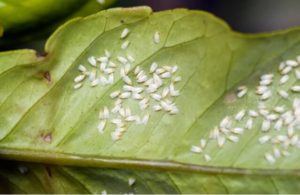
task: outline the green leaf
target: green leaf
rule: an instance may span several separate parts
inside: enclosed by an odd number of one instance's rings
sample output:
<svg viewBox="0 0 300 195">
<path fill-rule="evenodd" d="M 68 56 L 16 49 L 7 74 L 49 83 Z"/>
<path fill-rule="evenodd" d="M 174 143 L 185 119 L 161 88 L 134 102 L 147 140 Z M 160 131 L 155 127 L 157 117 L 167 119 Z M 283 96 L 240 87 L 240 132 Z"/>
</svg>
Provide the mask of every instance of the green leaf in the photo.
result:
<svg viewBox="0 0 300 195">
<path fill-rule="evenodd" d="M 196 177 L 182 176 L 178 185 L 194 186 L 194 179 L 204 184 L 202 174 L 212 175 L 213 181 L 220 185 L 223 181 L 214 181 L 215 175 L 222 174 L 231 181 L 224 186 L 232 186 L 232 192 L 240 186 L 240 177 L 252 183 L 255 187 L 244 190 L 251 192 L 252 190 L 273 192 L 281 188 L 281 183 L 274 182 L 266 187 L 257 181 L 275 177 L 287 179 L 292 192 L 297 192 L 297 182 L 299 178 L 299 149 L 294 145 L 282 146 L 282 144 L 259 144 L 258 139 L 265 135 L 275 136 L 288 134 L 286 126 L 279 131 L 273 129 L 266 132 L 261 131 L 261 117 L 255 120 L 253 130 L 246 130 L 242 135 L 238 135 L 239 141 L 234 143 L 227 140 L 224 146 L 220 149 L 215 140 L 209 139 L 210 133 L 220 122 L 227 115 L 232 117 L 242 109 L 257 109 L 258 97 L 255 92 L 260 76 L 267 73 L 274 73 L 274 84 L 271 88 L 274 97 L 265 103 L 269 111 L 276 105 L 285 105 L 286 109 L 290 109 L 297 94 L 288 90 L 297 80 L 294 73 L 290 73 L 289 81 L 282 86 L 278 85 L 279 74 L 277 70 L 281 61 L 296 58 L 300 52 L 298 44 L 299 38 L 299 28 L 267 34 L 243 35 L 231 31 L 228 26 L 208 13 L 181 9 L 154 13 L 147 7 L 125 9 L 112 9 L 84 18 L 70 21 L 53 34 L 46 44 L 47 57 L 36 57 L 32 51 L 24 50 L 2 53 L 0 57 L 0 117 L 0 153 L 3 158 L 68 165 L 115 168 L 154 169 L 160 170 L 163 174 L 169 171 L 193 171 Z M 97 127 L 99 123 L 98 114 L 105 106 L 112 108 L 115 101 L 109 96 L 113 91 L 121 89 L 124 84 L 117 72 L 113 85 L 91 87 L 89 81 L 85 79 L 83 87 L 74 90 L 74 78 L 79 74 L 78 65 L 83 63 L 88 69 L 92 69 L 87 60 L 91 56 L 103 56 L 107 49 L 112 55 L 112 60 L 120 67 L 117 56 L 132 55 L 135 59 L 129 75 L 133 79 L 135 66 L 139 66 L 147 72 L 154 61 L 160 65 L 178 65 L 177 75 L 181 76 L 182 80 L 174 85 L 181 93 L 174 101 L 179 110 L 179 114 L 171 115 L 163 111 L 156 112 L 151 109 L 141 111 L 134 100 L 126 102 L 134 114 L 141 115 L 150 114 L 149 122 L 145 125 L 136 125 L 130 122 L 120 140 L 113 141 L 111 135 L 115 127 L 110 124 L 106 127 L 103 134 L 98 133 Z M 271 165 L 264 157 L 266 153 L 272 153 L 274 145 L 280 149 L 282 156 Z M 202 154 L 191 153 L 191 145 L 198 145 L 201 138 L 208 142 Z M 125 40 L 119 37 L 125 27 L 131 30 L 126 40 L 131 41 L 127 50 L 120 49 Z M 242 98 L 237 98 L 235 93 L 238 85 L 247 85 L 249 94 Z M 284 100 L 276 94 L 277 88 L 285 88 L 289 93 L 289 100 Z M 154 32 L 159 32 L 161 41 L 156 45 L 153 41 Z M 232 123 L 237 127 L 245 126 L 246 120 Z M 212 160 L 206 161 L 203 154 L 209 154 Z M 191 192 L 199 192 L 198 188 Z M 288 151 L 290 156 L 284 156 Z M 296 128 L 294 134 L 298 134 Z"/>
<path fill-rule="evenodd" d="M 45 1 L 32 0 L 20 1 L 0 0 L 0 23 L 3 27 L 5 31 L 4 36 L 0 42 L 0 46 L 5 46 L 10 45 L 17 42 L 22 42 L 43 37 L 45 34 L 49 34 L 53 32 L 56 28 L 67 20 L 75 17 L 84 16 L 94 13 L 106 8 L 114 2 L 114 0 L 107 0 L 101 4 L 96 1 L 98 0 L 89 0 L 85 1 L 81 0 L 66 0 L 59 3 L 54 0 L 43 0 Z"/>
<path fill-rule="evenodd" d="M 206 193 L 220 193 L 224 194 L 229 193 L 291 193 L 299 192 L 299 185 L 295 185 L 300 179 L 295 176 L 272 176 L 270 175 L 262 177 L 259 175 L 230 175 L 222 173 L 214 174 L 165 171 L 166 172 L 155 171 L 106 169 L 96 168 L 63 167 L 40 164 L 34 164 L 10 162 L 2 161 L 2 165 L 0 169 L 0 183 L 3 189 L 0 186 L 1 193 L 57 193 L 89 193 L 98 194 L 104 191 L 110 194 L 123 194 L 127 193 L 142 194 L 171 194 Z M 129 180 L 134 181 L 132 185 L 129 185 Z"/>
</svg>

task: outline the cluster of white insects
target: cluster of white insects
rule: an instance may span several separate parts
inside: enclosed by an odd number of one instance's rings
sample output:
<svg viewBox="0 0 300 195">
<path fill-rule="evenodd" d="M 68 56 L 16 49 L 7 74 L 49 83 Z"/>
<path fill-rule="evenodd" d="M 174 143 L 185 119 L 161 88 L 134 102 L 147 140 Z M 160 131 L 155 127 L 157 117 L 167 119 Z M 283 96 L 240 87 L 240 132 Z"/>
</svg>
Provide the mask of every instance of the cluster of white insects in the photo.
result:
<svg viewBox="0 0 300 195">
<path fill-rule="evenodd" d="M 113 107 L 109 109 L 106 105 L 99 111 L 99 118 L 98 131 L 103 134 L 108 122 L 116 126 L 111 134 L 112 140 L 119 140 L 132 122 L 138 125 L 147 125 L 150 116 L 147 110 L 162 111 L 172 114 L 177 114 L 179 111 L 174 101 L 175 97 L 180 95 L 179 90 L 176 90 L 175 84 L 181 80 L 181 77 L 176 75 L 178 67 L 176 65 L 172 66 L 159 66 L 155 61 L 151 64 L 149 70 L 142 69 L 140 66 L 135 67 L 133 73 L 130 72 L 135 59 L 130 55 L 116 57 L 116 62 L 113 61 L 111 54 L 108 50 L 105 50 L 105 54 L 97 58 L 93 56 L 88 57 L 89 68 L 83 65 L 79 65 L 78 69 L 82 73 L 74 78 L 74 89 L 78 89 L 82 87 L 85 80 L 89 81 L 91 87 L 107 85 L 112 85 L 115 81 L 115 75 L 118 71 L 123 83 L 121 89 L 115 91 L 110 94 L 110 98 L 114 100 Z M 300 93 L 300 85 L 295 85 L 289 82 L 290 77 L 295 77 L 296 80 L 300 80 L 300 70 L 297 68 L 300 63 L 300 56 L 295 60 L 287 60 L 279 64 L 280 79 L 276 79 L 274 74 L 265 74 L 260 77 L 259 85 L 257 87 L 255 93 L 258 97 L 257 108 L 242 109 L 233 116 L 225 116 L 215 128 L 211 130 L 209 138 L 216 141 L 217 144 L 221 149 L 227 140 L 236 144 L 245 131 L 253 129 L 254 125 L 259 126 L 258 130 L 263 134 L 257 141 L 261 144 L 272 143 L 272 151 L 265 153 L 265 159 L 272 164 L 279 158 L 290 155 L 289 149 L 293 147 L 300 147 L 300 140 L 295 131 L 300 129 L 300 99 L 295 98 L 291 99 L 288 91 L 295 93 Z M 191 151 L 195 153 L 201 153 L 206 161 L 211 161 L 211 156 L 205 150 L 208 140 L 201 138 L 199 145 L 192 145 Z M 121 33 L 120 37 L 123 41 L 121 45 L 121 50 L 125 50 L 129 47 L 130 42 L 127 38 L 130 33 L 130 29 L 126 28 Z M 126 106 L 126 101 L 134 100 L 144 115 L 133 114 L 129 106 Z M 266 107 L 266 102 L 274 97 L 279 97 L 286 101 L 281 105 L 277 105 L 270 108 Z M 248 91 L 247 86 L 241 86 L 237 88 L 236 97 L 241 98 L 247 95 Z M 159 32 L 155 32 L 153 36 L 153 43 L 157 45 L 160 41 L 160 36 Z M 275 82 L 277 89 L 276 94 L 272 94 L 272 86 Z M 275 134 L 271 131 L 278 132 Z"/>
<path fill-rule="evenodd" d="M 170 66 L 160 66 L 155 62 L 151 63 L 149 70 L 143 69 L 139 66 L 136 66 L 133 72 L 131 72 L 132 64 L 136 61 L 131 55 L 121 56 L 116 56 L 116 62 L 113 62 L 113 58 L 108 50 L 105 50 L 105 54 L 103 56 L 97 57 L 92 56 L 88 57 L 89 69 L 83 65 L 79 65 L 80 74 L 74 78 L 74 89 L 80 89 L 84 84 L 89 83 L 91 87 L 110 85 L 114 84 L 116 75 L 120 76 L 123 82 L 122 87 L 118 90 L 114 91 L 110 94 L 110 98 L 114 101 L 112 108 L 105 106 L 99 111 L 99 119 L 98 130 L 102 135 L 109 122 L 115 126 L 114 130 L 111 134 L 112 140 L 119 140 L 123 134 L 128 128 L 130 124 L 143 125 L 147 124 L 150 116 L 147 111 L 152 110 L 157 112 L 162 111 L 171 114 L 177 114 L 179 111 L 174 101 L 175 97 L 180 95 L 179 90 L 175 89 L 175 84 L 181 80 L 181 76 L 176 76 L 178 65 Z M 130 33 L 130 29 L 126 28 L 121 32 L 120 39 L 122 40 L 121 49 L 125 50 L 129 47 L 130 43 L 127 38 Z M 140 111 L 137 112 L 144 114 L 132 114 L 132 102 L 136 102 Z M 157 45 L 160 41 L 160 36 L 159 32 L 155 32 L 153 36 L 153 43 Z M 130 104 L 131 101 L 131 105 L 126 106 L 126 104 Z"/>
<path fill-rule="evenodd" d="M 295 81 L 300 80 L 300 70 L 298 69 L 300 62 L 300 56 L 298 56 L 296 60 L 288 60 L 281 62 L 278 68 L 279 72 L 279 78 L 273 74 L 265 74 L 260 77 L 259 85 L 256 88 L 255 93 L 257 97 L 257 104 L 256 108 L 242 109 L 233 116 L 225 116 L 218 125 L 210 133 L 210 139 L 215 141 L 221 149 L 227 140 L 234 143 L 238 142 L 240 138 L 246 130 L 250 130 L 254 128 L 259 131 L 261 135 L 258 140 L 258 144 L 271 144 L 272 150 L 265 153 L 265 160 L 271 164 L 274 164 L 278 158 L 289 156 L 292 148 L 300 148 L 300 142 L 299 135 L 295 132 L 300 129 L 300 99 L 292 97 L 291 93 L 295 94 L 300 93 L 300 85 L 295 85 L 291 80 Z M 201 139 L 200 144 L 191 146 L 191 151 L 195 153 L 202 153 L 206 162 L 212 159 L 206 152 L 205 154 L 204 151 L 206 144 L 206 140 Z M 249 93 L 247 86 L 239 86 L 236 95 L 239 99 L 244 97 Z M 267 102 L 274 98 L 280 99 L 279 100 L 276 105 L 266 106 Z M 274 87 L 278 91 L 274 92 Z"/>
</svg>

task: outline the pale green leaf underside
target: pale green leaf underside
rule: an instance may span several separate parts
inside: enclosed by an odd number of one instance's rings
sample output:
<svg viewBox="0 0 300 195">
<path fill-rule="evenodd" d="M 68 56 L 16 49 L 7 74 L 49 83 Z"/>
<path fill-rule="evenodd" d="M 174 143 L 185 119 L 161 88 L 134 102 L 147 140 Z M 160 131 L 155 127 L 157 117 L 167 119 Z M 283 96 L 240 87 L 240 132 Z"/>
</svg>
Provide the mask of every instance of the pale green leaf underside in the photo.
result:
<svg viewBox="0 0 300 195">
<path fill-rule="evenodd" d="M 177 10 L 154 13 L 147 7 L 127 9 L 112 9 L 86 18 L 73 20 L 62 27 L 48 40 L 46 47 L 47 57 L 41 60 L 35 59 L 32 51 L 19 51 L 0 54 L 0 152 L 2 157 L 24 160 L 42 161 L 63 164 L 115 167 L 138 167 L 193 170 L 213 172 L 230 172 L 249 173 L 253 172 L 281 174 L 297 174 L 299 154 L 297 150 L 293 151 L 291 156 L 280 160 L 270 167 L 263 156 L 268 149 L 268 145 L 259 145 L 256 139 L 262 135 L 258 130 L 258 126 L 242 135 L 238 144 L 228 143 L 220 150 L 215 143 L 209 144 L 206 150 L 212 157 L 212 161 L 206 162 L 201 155 L 197 155 L 190 152 L 191 145 L 197 144 L 200 138 L 207 138 L 210 131 L 225 115 L 232 114 L 255 101 L 250 97 L 230 103 L 223 98 L 233 92 L 238 84 L 246 84 L 253 92 L 258 81 L 259 75 L 270 71 L 275 73 L 280 60 L 296 57 L 300 53 L 298 42 L 300 38 L 298 29 L 272 34 L 265 34 L 256 36 L 244 36 L 233 32 L 219 20 L 209 14 L 198 11 Z M 161 112 L 151 112 L 148 126 L 139 126 L 131 125 L 120 141 L 113 142 L 110 135 L 113 129 L 106 129 L 103 135 L 97 132 L 98 112 L 103 106 L 112 104 L 109 94 L 123 85 L 119 80 L 112 86 L 91 88 L 87 85 L 77 91 L 73 89 L 73 79 L 78 73 L 77 66 L 82 63 L 87 64 L 87 58 L 92 55 L 101 56 L 106 48 L 115 57 L 126 53 L 119 48 L 123 41 L 118 37 L 126 26 L 131 30 L 128 40 L 132 41 L 126 52 L 136 58 L 134 65 L 149 68 L 153 61 L 163 64 L 177 64 L 182 80 L 178 85 L 181 95 L 175 99 L 179 109 L 179 114 L 170 116 Z M 153 44 L 153 33 L 160 31 L 161 40 L 159 44 Z M 45 135 L 52 136 L 51 142 L 45 140 Z M 44 76 L 50 73 L 51 81 Z"/>
<path fill-rule="evenodd" d="M 0 192 L 3 193 L 53 193 L 57 194 L 64 193 L 88 193 L 99 194 L 104 190 L 110 194 L 123 194 L 127 193 L 142 194 L 162 194 L 215 193 L 224 194 L 228 193 L 232 194 L 239 193 L 271 193 L 275 194 L 294 193 L 299 192 L 299 185 L 296 185 L 298 178 L 294 176 L 268 176 L 262 177 L 259 175 L 251 175 L 246 177 L 242 175 L 212 174 L 198 173 L 163 172 L 149 171 L 118 170 L 114 169 L 86 168 L 68 167 L 62 167 L 46 165 L 33 164 L 9 162 L 3 162 L 0 171 Z M 135 179 L 135 183 L 131 186 L 128 185 L 128 180 L 131 178 Z"/>
</svg>

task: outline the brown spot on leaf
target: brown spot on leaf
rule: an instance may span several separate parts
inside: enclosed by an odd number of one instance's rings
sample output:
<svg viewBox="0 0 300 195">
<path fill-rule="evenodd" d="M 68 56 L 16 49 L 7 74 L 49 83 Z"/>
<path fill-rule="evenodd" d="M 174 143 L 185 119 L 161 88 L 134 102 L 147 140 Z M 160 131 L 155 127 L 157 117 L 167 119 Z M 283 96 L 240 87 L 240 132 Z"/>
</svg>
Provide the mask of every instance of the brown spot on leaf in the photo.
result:
<svg viewBox="0 0 300 195">
<path fill-rule="evenodd" d="M 46 169 L 47 174 L 51 179 L 52 176 L 52 171 L 50 167 L 49 166 L 45 166 L 45 171 Z"/>
<path fill-rule="evenodd" d="M 47 72 L 44 72 L 43 77 L 49 82 L 51 82 L 51 75 L 49 71 L 45 71 Z"/>
<path fill-rule="evenodd" d="M 36 52 L 36 56 L 39 58 L 43 58 L 47 56 L 47 53 L 43 51 L 41 52 Z"/>
<path fill-rule="evenodd" d="M 41 135 L 44 142 L 49 143 L 53 142 L 52 141 L 52 134 L 50 133 L 45 133 L 47 134 L 43 134 Z"/>
<path fill-rule="evenodd" d="M 237 99 L 236 95 L 234 94 L 236 93 L 230 92 L 226 94 L 224 98 L 224 102 L 225 104 L 229 104 L 234 103 Z"/>
<path fill-rule="evenodd" d="M 45 59 L 48 55 L 46 52 L 36 52 L 36 56 L 39 61 L 41 61 Z"/>
</svg>

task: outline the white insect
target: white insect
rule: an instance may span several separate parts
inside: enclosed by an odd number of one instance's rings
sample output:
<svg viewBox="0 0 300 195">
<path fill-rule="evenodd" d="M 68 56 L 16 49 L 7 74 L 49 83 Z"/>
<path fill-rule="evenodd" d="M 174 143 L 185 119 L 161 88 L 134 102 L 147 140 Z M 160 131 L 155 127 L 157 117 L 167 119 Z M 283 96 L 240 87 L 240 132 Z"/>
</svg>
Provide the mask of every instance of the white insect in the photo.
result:
<svg viewBox="0 0 300 195">
<path fill-rule="evenodd" d="M 160 42 L 160 33 L 156 31 L 154 34 L 153 39 L 154 43 L 157 44 Z"/>
<path fill-rule="evenodd" d="M 178 66 L 176 65 L 172 67 L 171 72 L 174 73 L 178 70 Z"/>
<path fill-rule="evenodd" d="M 202 153 L 202 151 L 203 151 L 201 147 L 193 145 L 192 147 L 191 145 L 191 152 L 196 153 Z"/>
<path fill-rule="evenodd" d="M 265 92 L 261 95 L 261 100 L 265 100 L 269 99 L 272 95 L 272 92 L 269 90 Z"/>
<path fill-rule="evenodd" d="M 259 109 L 259 114 L 265 117 L 270 113 L 269 110 L 268 110 L 265 108 L 261 109 Z"/>
<path fill-rule="evenodd" d="M 242 110 L 238 112 L 235 116 L 235 120 L 240 121 L 242 120 L 245 115 L 246 111 L 244 110 Z"/>
<path fill-rule="evenodd" d="M 171 106 L 170 114 L 175 114 L 179 113 L 179 111 L 177 107 L 173 104 Z"/>
<path fill-rule="evenodd" d="M 104 133 L 104 129 L 106 125 L 106 121 L 105 120 L 101 120 L 98 125 L 97 128 L 98 128 L 98 132 L 102 134 Z"/>
<path fill-rule="evenodd" d="M 297 61 L 293 60 L 288 60 L 285 62 L 287 66 L 290 66 L 295 67 L 299 65 Z"/>
<path fill-rule="evenodd" d="M 145 98 L 139 102 L 139 106 L 141 110 L 145 110 L 149 105 L 149 102 L 147 98 Z"/>
<path fill-rule="evenodd" d="M 293 92 L 300 92 L 300 85 L 294 85 L 296 86 L 292 86 L 291 89 Z"/>
<path fill-rule="evenodd" d="M 289 73 L 293 68 L 291 66 L 287 66 L 281 70 L 281 74 L 284 75 Z"/>
<path fill-rule="evenodd" d="M 211 161 L 211 159 L 210 155 L 206 154 L 204 154 L 204 157 L 205 161 L 208 161 L 206 162 Z"/>
<path fill-rule="evenodd" d="M 83 75 L 77 75 L 79 76 L 75 77 L 74 82 L 77 83 L 78 83 L 84 80 L 85 79 L 85 75 L 81 74 Z"/>
<path fill-rule="evenodd" d="M 275 112 L 279 113 L 283 113 L 285 111 L 285 107 L 283 106 L 276 106 L 274 109 Z"/>
<path fill-rule="evenodd" d="M 130 186 L 134 185 L 134 184 L 136 180 L 133 178 L 129 178 L 128 181 L 128 185 Z"/>
<path fill-rule="evenodd" d="M 125 57 L 119 56 L 117 58 L 118 61 L 125 65 L 126 63 L 127 65 L 128 61 Z"/>
<path fill-rule="evenodd" d="M 141 70 L 140 66 L 136 66 L 135 71 L 134 69 L 134 74 L 137 75 L 139 74 Z"/>
<path fill-rule="evenodd" d="M 289 75 L 283 75 L 280 79 L 279 83 L 281 84 L 285 84 L 288 80 L 289 79 Z"/>
<path fill-rule="evenodd" d="M 79 65 L 78 68 L 78 70 L 84 73 L 88 72 L 87 71 L 87 68 L 83 65 Z"/>
<path fill-rule="evenodd" d="M 201 148 L 205 148 L 207 144 L 207 141 L 204 139 L 200 139 L 200 144 Z"/>
<path fill-rule="evenodd" d="M 156 70 L 158 66 L 159 65 L 155 62 L 153 62 L 150 67 L 150 73 L 154 73 Z"/>
<path fill-rule="evenodd" d="M 121 48 L 123 49 L 127 49 L 130 43 L 127 39 L 126 41 L 122 43 Z"/>
<path fill-rule="evenodd" d="M 260 83 L 261 86 L 267 86 L 271 84 L 272 84 L 273 80 L 271 79 L 264 79 L 266 80 L 261 80 Z"/>
<path fill-rule="evenodd" d="M 229 129 L 231 126 L 231 121 L 229 117 L 227 116 L 225 117 L 224 117 L 222 121 L 221 121 L 219 125 L 221 129 L 222 128 L 226 128 Z"/>
<path fill-rule="evenodd" d="M 278 115 L 273 113 L 268 115 L 267 114 L 266 119 L 267 119 L 271 121 L 275 121 L 278 117 Z"/>
<path fill-rule="evenodd" d="M 285 68 L 286 65 L 285 62 L 281 62 L 278 67 L 278 70 L 281 71 Z"/>
<path fill-rule="evenodd" d="M 279 149 L 275 147 L 273 149 L 273 153 L 275 158 L 280 158 L 281 157 L 281 153 Z"/>
<path fill-rule="evenodd" d="M 242 134 L 244 131 L 244 129 L 239 127 L 236 127 L 232 129 L 231 128 L 231 132 L 237 134 Z"/>
<path fill-rule="evenodd" d="M 95 79 L 92 81 L 91 82 L 90 86 L 93 87 L 94 87 L 100 84 L 100 80 L 99 79 Z"/>
<path fill-rule="evenodd" d="M 272 154 L 268 153 L 265 154 L 265 158 L 270 164 L 274 164 L 276 161 Z"/>
<path fill-rule="evenodd" d="M 116 68 L 117 66 L 114 62 L 110 61 L 109 61 L 108 65 L 110 66 L 108 67 Z"/>
<path fill-rule="evenodd" d="M 141 123 L 142 124 L 146 125 L 148 122 L 150 116 L 151 115 L 147 114 L 142 118 Z"/>
<path fill-rule="evenodd" d="M 222 148 L 226 141 L 226 139 L 222 136 L 217 136 L 217 143 L 220 148 Z"/>
<path fill-rule="evenodd" d="M 262 95 L 264 93 L 269 90 L 267 86 L 257 86 L 256 88 L 256 92 L 258 95 Z"/>
<path fill-rule="evenodd" d="M 127 28 L 123 29 L 123 31 L 121 33 L 121 34 L 120 38 L 123 39 L 127 37 L 130 32 L 131 31 Z"/>
<path fill-rule="evenodd" d="M 158 101 L 160 101 L 162 97 L 161 96 L 161 95 L 154 93 L 152 93 L 151 96 L 152 98 Z"/>
<path fill-rule="evenodd" d="M 115 75 L 111 74 L 108 76 L 108 80 L 107 83 L 109 84 L 113 84 L 114 80 L 114 76 Z"/>
<path fill-rule="evenodd" d="M 265 74 L 260 77 L 261 80 L 268 80 L 273 79 L 274 75 L 275 74 L 270 74 L 272 73 L 268 74 Z"/>
<path fill-rule="evenodd" d="M 271 139 L 271 136 L 267 135 L 263 136 L 259 138 L 259 143 L 263 144 L 267 142 Z"/>
<path fill-rule="evenodd" d="M 124 76 L 123 78 L 122 76 L 123 81 L 128 85 L 132 85 L 132 81 L 131 80 L 128 76 Z"/>
<path fill-rule="evenodd" d="M 143 97 L 141 94 L 135 92 L 133 93 L 132 94 L 132 98 L 136 100 L 140 100 L 144 98 Z"/>
<path fill-rule="evenodd" d="M 109 119 L 109 111 L 107 107 L 105 106 L 103 110 L 103 118 L 105 119 Z"/>
<path fill-rule="evenodd" d="M 111 99 L 112 98 L 115 98 L 119 96 L 120 95 L 120 91 L 118 90 L 119 91 L 115 91 L 110 94 Z"/>
<path fill-rule="evenodd" d="M 161 74 L 161 78 L 170 78 L 171 77 L 171 73 L 169 72 L 165 72 Z"/>
<path fill-rule="evenodd" d="M 136 121 L 137 117 L 135 116 L 127 116 L 125 119 L 125 121 L 132 122 L 132 121 Z"/>
<path fill-rule="evenodd" d="M 287 99 L 288 99 L 289 94 L 285 91 L 283 90 L 279 90 L 278 93 L 282 98 Z"/>
<path fill-rule="evenodd" d="M 130 97 L 131 93 L 129 92 L 125 92 L 121 93 L 119 97 L 122 99 L 126 99 Z"/>
<path fill-rule="evenodd" d="M 115 131 L 111 133 L 112 140 L 115 141 L 119 140 L 121 138 L 122 134 L 123 133 L 119 131 Z"/>
<path fill-rule="evenodd" d="M 74 89 L 78 89 L 82 87 L 82 83 L 78 83 L 74 85 Z"/>
<path fill-rule="evenodd" d="M 270 120 L 268 120 L 264 119 L 262 123 L 261 130 L 262 131 L 264 132 L 269 130 L 271 126 L 271 124 Z"/>
<path fill-rule="evenodd" d="M 125 75 L 127 75 L 129 72 L 131 68 L 131 64 L 130 63 L 126 63 L 126 65 L 125 63 L 123 68 L 124 68 Z"/>
<path fill-rule="evenodd" d="M 275 122 L 274 127 L 274 128 L 276 131 L 280 131 L 282 127 L 283 123 L 283 120 L 281 119 L 279 119 Z"/>
<path fill-rule="evenodd" d="M 300 71 L 299 70 L 295 70 L 295 75 L 298 81 L 300 78 Z"/>
<path fill-rule="evenodd" d="M 123 85 L 123 90 L 125 91 L 134 92 L 134 88 L 135 89 L 133 86 L 129 85 Z"/>
<path fill-rule="evenodd" d="M 248 90 L 247 91 L 247 87 L 243 86 L 239 86 L 241 87 L 238 87 L 237 97 L 240 98 L 241 98 L 246 95 Z"/>
<path fill-rule="evenodd" d="M 249 116 L 254 118 L 257 117 L 258 117 L 258 113 L 257 112 L 253 110 L 249 110 L 248 113 Z"/>
<path fill-rule="evenodd" d="M 131 63 L 135 62 L 135 58 L 128 54 L 127 53 L 127 58 Z"/>
<path fill-rule="evenodd" d="M 249 118 L 246 123 L 245 126 L 245 128 L 249 130 L 253 128 L 253 119 L 251 118 Z"/>
<path fill-rule="evenodd" d="M 157 104 L 153 106 L 154 111 L 159 111 L 163 108 L 159 105 Z"/>
<path fill-rule="evenodd" d="M 183 79 L 179 76 L 178 76 L 174 78 L 173 82 L 178 82 L 182 80 Z M 300 72 L 299 75 L 300 77 Z"/>
<path fill-rule="evenodd" d="M 103 63 L 107 64 L 109 60 L 110 59 L 106 56 L 102 56 L 98 58 L 97 59 L 97 60 Z"/>
<path fill-rule="evenodd" d="M 165 98 L 169 93 L 169 88 L 164 88 L 162 92 L 162 97 Z"/>
<path fill-rule="evenodd" d="M 96 58 L 94 56 L 90 56 L 88 59 L 88 61 L 90 64 L 91 65 L 95 67 L 96 67 L 97 63 Z"/>
<path fill-rule="evenodd" d="M 226 138 L 229 140 L 236 143 L 237 142 L 239 141 L 239 137 L 238 137 L 234 135 L 230 135 Z"/>
<path fill-rule="evenodd" d="M 108 75 L 115 72 L 115 69 L 113 68 L 107 68 L 102 71 L 107 75 Z"/>
<path fill-rule="evenodd" d="M 109 58 L 111 57 L 111 53 L 107 50 L 105 50 L 105 56 Z"/>
</svg>

